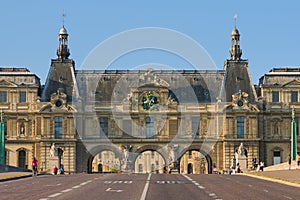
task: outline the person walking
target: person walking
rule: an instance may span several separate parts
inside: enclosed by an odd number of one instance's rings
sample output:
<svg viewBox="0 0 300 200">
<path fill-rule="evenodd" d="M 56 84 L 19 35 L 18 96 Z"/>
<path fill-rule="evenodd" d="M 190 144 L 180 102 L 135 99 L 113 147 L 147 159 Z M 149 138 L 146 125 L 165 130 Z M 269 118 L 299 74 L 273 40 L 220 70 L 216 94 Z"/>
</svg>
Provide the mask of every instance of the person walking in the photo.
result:
<svg viewBox="0 0 300 200">
<path fill-rule="evenodd" d="M 296 157 L 297 163 L 297 169 L 299 169 L 300 165 L 300 157 L 299 152 Z"/>
<path fill-rule="evenodd" d="M 32 161 L 32 176 L 37 176 L 38 162 L 36 158 L 34 157 Z"/>
<path fill-rule="evenodd" d="M 288 157 L 288 165 L 290 171 L 291 169 L 291 154 L 289 154 Z"/>
<path fill-rule="evenodd" d="M 53 174 L 56 175 L 57 175 L 58 170 L 57 166 L 54 166 L 53 170 Z"/>
</svg>

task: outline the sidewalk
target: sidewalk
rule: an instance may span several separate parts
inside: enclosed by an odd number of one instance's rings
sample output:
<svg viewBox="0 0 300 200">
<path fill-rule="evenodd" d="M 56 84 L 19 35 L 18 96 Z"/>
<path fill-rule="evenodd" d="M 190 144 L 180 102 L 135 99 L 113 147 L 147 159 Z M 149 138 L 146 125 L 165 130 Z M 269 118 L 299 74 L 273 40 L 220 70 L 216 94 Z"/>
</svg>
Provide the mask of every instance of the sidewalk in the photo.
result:
<svg viewBox="0 0 300 200">
<path fill-rule="evenodd" d="M 256 171 L 243 173 L 243 175 L 251 176 L 257 178 L 259 178 L 272 181 L 274 182 L 278 182 L 280 183 L 298 187 L 300 187 L 300 169 L 293 169 L 291 170 L 282 170 L 270 171 L 258 172 Z"/>
<path fill-rule="evenodd" d="M 0 173 L 0 182 L 11 180 L 22 178 L 29 177 L 33 176 L 32 175 L 32 173 L 30 172 L 4 172 Z"/>
</svg>

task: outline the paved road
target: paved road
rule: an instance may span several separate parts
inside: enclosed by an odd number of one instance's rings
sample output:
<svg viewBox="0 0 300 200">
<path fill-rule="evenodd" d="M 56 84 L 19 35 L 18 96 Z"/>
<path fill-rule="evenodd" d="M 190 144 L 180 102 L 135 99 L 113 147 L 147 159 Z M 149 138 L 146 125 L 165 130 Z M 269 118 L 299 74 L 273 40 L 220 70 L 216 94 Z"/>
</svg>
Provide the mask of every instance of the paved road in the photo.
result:
<svg viewBox="0 0 300 200">
<path fill-rule="evenodd" d="M 33 177 L 10 181 L 0 183 L 0 199 L 7 199 L 20 200 L 30 199 L 34 200 L 69 199 L 112 199 L 121 200 L 126 199 L 135 200 L 146 200 L 174 199 L 178 200 L 213 199 L 231 199 L 300 199 L 300 193 L 299 188 L 245 176 L 237 175 L 204 175 L 154 174 L 135 175 L 119 174 L 96 174 L 92 175 L 84 174 L 75 174 L 77 175 L 43 176 Z"/>
</svg>

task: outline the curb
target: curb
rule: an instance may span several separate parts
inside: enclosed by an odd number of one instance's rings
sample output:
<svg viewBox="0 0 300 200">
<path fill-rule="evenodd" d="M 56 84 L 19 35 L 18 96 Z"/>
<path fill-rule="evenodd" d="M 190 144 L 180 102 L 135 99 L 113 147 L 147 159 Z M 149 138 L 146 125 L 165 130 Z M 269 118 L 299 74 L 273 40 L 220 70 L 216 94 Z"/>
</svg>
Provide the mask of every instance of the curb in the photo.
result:
<svg viewBox="0 0 300 200">
<path fill-rule="evenodd" d="M 10 181 L 11 180 L 15 180 L 19 179 L 24 178 L 32 177 L 32 175 L 23 175 L 21 176 L 11 177 L 0 179 L 0 182 Z"/>
<path fill-rule="evenodd" d="M 259 175 L 250 174 L 246 173 L 242 173 L 238 175 L 250 176 L 251 177 L 260 179 L 269 181 L 274 182 L 275 182 L 291 186 L 298 187 L 300 188 L 300 183 L 296 183 L 290 182 L 287 180 L 281 180 L 277 178 L 273 178 L 265 176 Z"/>
</svg>

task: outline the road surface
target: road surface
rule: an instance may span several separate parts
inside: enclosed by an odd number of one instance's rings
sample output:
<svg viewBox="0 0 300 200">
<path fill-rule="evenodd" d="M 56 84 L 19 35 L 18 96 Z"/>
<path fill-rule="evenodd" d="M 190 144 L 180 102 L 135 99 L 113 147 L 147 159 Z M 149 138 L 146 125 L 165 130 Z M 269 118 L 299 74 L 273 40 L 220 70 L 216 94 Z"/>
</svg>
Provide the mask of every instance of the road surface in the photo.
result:
<svg viewBox="0 0 300 200">
<path fill-rule="evenodd" d="M 121 200 L 125 199 L 136 200 L 163 200 L 167 199 L 186 200 L 192 200 L 199 199 L 208 200 L 217 199 L 221 200 L 244 199 L 296 199 L 300 199 L 300 189 L 295 187 L 241 175 L 193 175 L 171 174 L 77 174 L 73 175 L 62 175 L 52 176 L 48 175 L 35 177 L 26 178 L 10 181 L 0 183 L 0 199 L 24 200 L 28 199 L 35 200 L 44 200 L 59 199 L 63 200 L 72 199 L 90 199 Z"/>
</svg>

